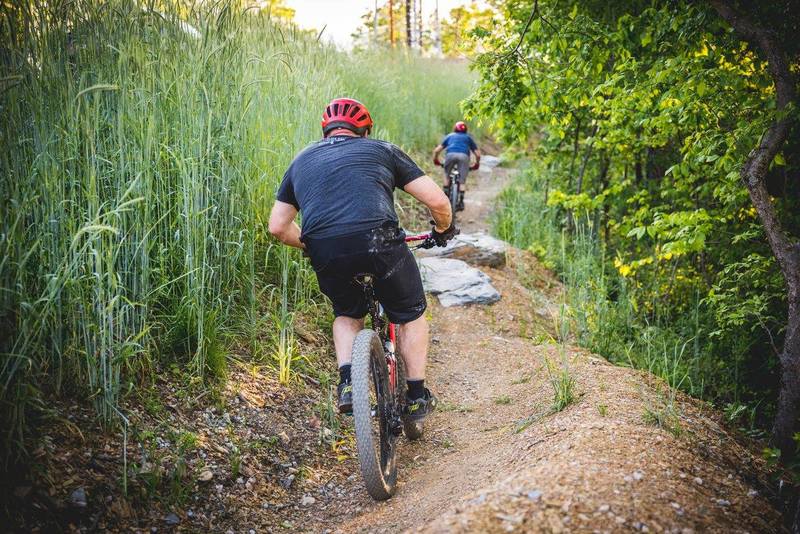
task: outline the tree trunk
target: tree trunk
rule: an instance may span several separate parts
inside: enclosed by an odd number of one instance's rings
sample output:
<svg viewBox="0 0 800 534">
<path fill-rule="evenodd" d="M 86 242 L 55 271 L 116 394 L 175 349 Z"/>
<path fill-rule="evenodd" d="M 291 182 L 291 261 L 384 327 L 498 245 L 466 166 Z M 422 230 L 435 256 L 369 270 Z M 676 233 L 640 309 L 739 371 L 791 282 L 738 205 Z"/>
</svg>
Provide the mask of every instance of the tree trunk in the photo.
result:
<svg viewBox="0 0 800 534">
<path fill-rule="evenodd" d="M 573 142 L 573 150 L 571 159 L 570 163 L 568 179 L 568 190 L 572 190 L 572 182 L 575 169 L 575 165 L 577 157 L 579 150 L 580 132 L 581 126 L 581 120 L 579 116 L 576 120 L 575 129 L 575 134 Z"/>
<path fill-rule="evenodd" d="M 438 0 L 435 1 L 434 16 L 434 24 L 435 36 L 434 40 L 435 46 L 438 56 L 442 57 L 443 53 L 441 35 L 441 30 L 439 16 L 438 4 Z"/>
<path fill-rule="evenodd" d="M 418 40 L 417 44 L 420 51 L 423 49 L 423 8 L 422 4 L 423 0 L 418 0 L 417 16 L 418 34 Z"/>
<path fill-rule="evenodd" d="M 771 248 L 787 284 L 788 317 L 783 349 L 780 356 L 781 378 L 778 408 L 773 427 L 773 442 L 780 449 L 782 461 L 787 462 L 795 455 L 794 434 L 797 428 L 798 410 L 800 406 L 800 241 L 795 237 L 789 237 L 781 223 L 766 186 L 766 175 L 775 156 L 781 149 L 788 135 L 790 124 L 789 117 L 783 117 L 770 124 L 757 146 L 749 153 L 739 174 L 747 187 L 752 202 L 757 211 Z M 767 61 L 768 70 L 775 84 L 777 110 L 783 110 L 796 100 L 795 83 L 784 48 L 775 35 L 769 30 L 760 26 L 726 0 L 712 0 L 712 5 L 720 16 L 730 24 L 741 38 L 758 49 Z"/>
<path fill-rule="evenodd" d="M 378 4 L 378 0 L 375 0 L 375 7 L 373 19 L 373 46 L 377 46 L 378 40 L 378 15 L 379 9 Z"/>
<path fill-rule="evenodd" d="M 591 139 L 589 140 L 583 160 L 581 165 L 581 169 L 578 178 L 576 186 L 576 194 L 580 194 L 582 192 L 583 180 L 588 164 L 590 158 L 592 153 L 594 137 L 598 131 L 598 127 L 596 124 L 592 129 L 589 135 Z"/>
<path fill-rule="evenodd" d="M 394 19 L 393 0 L 389 0 L 388 4 L 389 10 L 389 31 L 390 44 L 393 48 L 395 43 L 394 28 Z"/>
<path fill-rule="evenodd" d="M 412 17 L 412 12 L 413 8 L 412 4 L 412 0 L 406 0 L 405 7 L 406 29 L 406 40 L 407 48 L 410 49 L 412 48 L 412 38 L 413 34 Z"/>
</svg>

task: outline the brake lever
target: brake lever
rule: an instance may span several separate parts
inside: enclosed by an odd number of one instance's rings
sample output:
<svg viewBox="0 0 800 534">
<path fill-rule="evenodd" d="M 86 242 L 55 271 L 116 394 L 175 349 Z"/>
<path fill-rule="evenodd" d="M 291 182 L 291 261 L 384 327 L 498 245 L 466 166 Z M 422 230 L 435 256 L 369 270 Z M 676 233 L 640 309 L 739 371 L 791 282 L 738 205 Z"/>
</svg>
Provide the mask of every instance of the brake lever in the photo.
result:
<svg viewBox="0 0 800 534">
<path fill-rule="evenodd" d="M 413 247 L 413 250 L 422 249 L 430 249 L 435 247 L 436 243 L 432 237 L 428 237 L 421 243 Z"/>
</svg>

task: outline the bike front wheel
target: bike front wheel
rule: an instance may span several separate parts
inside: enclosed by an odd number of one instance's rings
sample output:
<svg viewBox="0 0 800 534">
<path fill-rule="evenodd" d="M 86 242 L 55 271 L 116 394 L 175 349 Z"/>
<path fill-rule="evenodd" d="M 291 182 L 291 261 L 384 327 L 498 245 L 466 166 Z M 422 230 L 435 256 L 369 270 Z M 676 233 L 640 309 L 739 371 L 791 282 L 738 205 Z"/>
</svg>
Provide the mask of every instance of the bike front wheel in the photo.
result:
<svg viewBox="0 0 800 534">
<path fill-rule="evenodd" d="M 385 353 L 379 336 L 375 331 L 366 329 L 359 332 L 354 341 L 352 352 L 351 374 L 353 399 L 353 414 L 359 463 L 366 488 L 371 497 L 376 500 L 386 500 L 395 493 L 397 480 L 396 447 L 397 440 L 391 428 L 395 399 L 391 390 Z"/>
</svg>

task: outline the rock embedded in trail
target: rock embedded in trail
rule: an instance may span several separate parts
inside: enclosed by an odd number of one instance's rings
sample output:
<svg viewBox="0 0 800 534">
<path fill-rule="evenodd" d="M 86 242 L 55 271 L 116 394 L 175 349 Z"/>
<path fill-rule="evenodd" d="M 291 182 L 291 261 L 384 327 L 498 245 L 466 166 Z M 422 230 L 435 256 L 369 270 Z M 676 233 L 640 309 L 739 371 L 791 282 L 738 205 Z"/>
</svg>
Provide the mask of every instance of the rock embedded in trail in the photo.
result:
<svg viewBox="0 0 800 534">
<path fill-rule="evenodd" d="M 478 172 L 487 173 L 487 174 L 492 173 L 493 169 L 499 165 L 501 161 L 499 157 L 488 155 L 483 155 L 481 158 L 481 164 Z"/>
<path fill-rule="evenodd" d="M 458 259 L 474 265 L 498 268 L 503 267 L 506 263 L 506 243 L 482 232 L 471 234 L 462 234 L 457 236 L 444 247 L 438 247 L 423 251 L 422 254 L 427 257 L 441 257 Z"/>
<path fill-rule="evenodd" d="M 460 260 L 434 257 L 426 257 L 418 260 L 420 270 L 425 290 L 430 293 L 437 296 L 442 306 L 446 307 L 470 304 L 491 304 L 500 300 L 500 294 L 492 285 L 488 275 Z"/>
</svg>

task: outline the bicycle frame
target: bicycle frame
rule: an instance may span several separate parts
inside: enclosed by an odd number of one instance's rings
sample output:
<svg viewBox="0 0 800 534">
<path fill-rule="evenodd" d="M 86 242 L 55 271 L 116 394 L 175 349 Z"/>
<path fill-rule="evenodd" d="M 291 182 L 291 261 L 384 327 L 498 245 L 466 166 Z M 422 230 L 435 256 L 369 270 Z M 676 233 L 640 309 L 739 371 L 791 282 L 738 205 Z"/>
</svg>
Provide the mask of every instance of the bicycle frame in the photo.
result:
<svg viewBox="0 0 800 534">
<path fill-rule="evenodd" d="M 362 285 L 368 305 L 369 313 L 372 323 L 372 329 L 378 333 L 386 355 L 386 361 L 389 372 L 390 387 L 393 393 L 397 390 L 397 361 L 396 357 L 397 335 L 397 325 L 387 321 L 383 313 L 383 309 L 374 293 L 371 276 L 366 276 Z M 405 236 L 405 242 L 408 243 L 427 240 L 431 237 L 431 233 L 425 233 Z"/>
<path fill-rule="evenodd" d="M 384 500 L 390 498 L 396 490 L 397 474 L 396 452 L 397 440 L 403 433 L 411 440 L 419 439 L 423 433 L 422 423 L 413 421 L 405 416 L 406 404 L 402 368 L 402 361 L 398 360 L 395 349 L 398 335 L 397 326 L 388 319 L 375 293 L 373 274 L 363 273 L 355 276 L 355 281 L 362 286 L 372 323 L 370 329 L 363 329 L 357 334 L 353 344 L 351 375 L 352 382 L 354 426 L 360 466 L 367 490 L 375 500 Z M 405 242 L 422 241 L 422 243 L 411 248 L 429 248 L 436 243 L 430 234 L 406 236 Z"/>
</svg>

